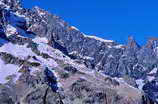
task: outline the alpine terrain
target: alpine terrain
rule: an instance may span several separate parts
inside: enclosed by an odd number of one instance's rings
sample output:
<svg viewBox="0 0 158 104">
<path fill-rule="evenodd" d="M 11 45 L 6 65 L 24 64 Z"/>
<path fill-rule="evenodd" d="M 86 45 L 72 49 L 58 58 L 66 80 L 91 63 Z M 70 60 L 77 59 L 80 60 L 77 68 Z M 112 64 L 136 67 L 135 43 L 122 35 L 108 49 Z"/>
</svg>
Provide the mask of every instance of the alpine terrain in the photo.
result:
<svg viewBox="0 0 158 104">
<path fill-rule="evenodd" d="M 87 35 L 81 32 L 76 28 L 70 25 L 59 17 L 44 10 L 38 7 L 35 7 L 31 9 L 25 9 L 18 0 L 0 0 L 0 104 L 158 104 L 158 38 L 150 38 L 145 46 L 140 46 L 137 44 L 133 37 L 129 37 L 126 45 L 119 44 L 114 41 L 102 39 L 94 36 Z"/>
</svg>

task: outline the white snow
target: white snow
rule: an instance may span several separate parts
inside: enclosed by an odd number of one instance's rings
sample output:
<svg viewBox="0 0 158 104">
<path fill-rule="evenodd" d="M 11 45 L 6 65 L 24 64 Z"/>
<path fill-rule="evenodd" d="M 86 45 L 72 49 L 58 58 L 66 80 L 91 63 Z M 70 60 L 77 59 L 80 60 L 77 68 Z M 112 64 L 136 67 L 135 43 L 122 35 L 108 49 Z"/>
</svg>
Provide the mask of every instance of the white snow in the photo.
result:
<svg viewBox="0 0 158 104">
<path fill-rule="evenodd" d="M 158 68 L 157 70 L 157 68 L 155 68 L 148 74 L 153 74 L 157 73 Z"/>
<path fill-rule="evenodd" d="M 59 23 L 62 27 L 66 26 L 61 22 L 56 22 Z"/>
<path fill-rule="evenodd" d="M 120 83 L 124 84 L 128 86 L 133 89 L 138 90 L 138 89 L 128 84 L 123 78 L 119 78 L 115 77 L 114 79 Z"/>
<path fill-rule="evenodd" d="M 74 26 L 69 27 L 72 29 L 78 30 L 79 32 L 79 29 Z"/>
<path fill-rule="evenodd" d="M 58 67 L 58 65 L 55 60 L 51 59 L 52 58 L 45 59 L 41 56 L 36 56 L 37 60 L 36 60 L 32 58 L 31 58 L 27 61 L 32 62 L 38 62 L 43 66 L 47 66 L 49 68 L 53 68 Z M 39 67 L 33 67 L 32 66 L 31 71 L 32 74 L 40 69 Z"/>
<path fill-rule="evenodd" d="M 40 56 L 36 56 L 39 62 L 44 65 L 48 67 L 57 67 L 58 65 L 55 60 L 48 58 L 49 59 L 44 59 L 44 58 Z"/>
<path fill-rule="evenodd" d="M 4 63 L 0 58 L 0 83 L 2 83 L 3 84 L 7 82 L 6 77 L 10 75 L 16 75 L 16 78 L 13 80 L 16 81 L 20 75 L 20 73 L 18 73 L 19 67 L 19 66 L 11 64 L 4 64 Z"/>
<path fill-rule="evenodd" d="M 38 71 L 41 71 L 41 68 L 37 67 L 34 67 L 30 68 L 30 73 L 31 75 L 35 75 L 36 77 L 36 74 L 34 74 Z"/>
<path fill-rule="evenodd" d="M 73 51 L 68 54 L 71 55 L 77 54 L 77 51 Z"/>
<path fill-rule="evenodd" d="M 45 13 L 40 11 L 38 11 L 38 13 L 40 17 L 45 16 Z"/>
<path fill-rule="evenodd" d="M 115 42 L 112 40 L 108 40 L 97 37 L 96 36 L 84 35 L 86 37 L 92 38 L 98 40 L 98 41 L 107 42 Z"/>
<path fill-rule="evenodd" d="M 82 57 L 87 60 L 94 60 L 94 58 L 92 57 L 86 56 Z"/>
<path fill-rule="evenodd" d="M 34 42 L 39 43 L 48 43 L 48 40 L 44 37 L 37 37 L 33 39 Z"/>
<path fill-rule="evenodd" d="M 57 67 L 59 65 L 52 59 L 48 59 L 43 62 L 43 63 L 48 66 L 51 67 Z"/>
<path fill-rule="evenodd" d="M 32 52 L 32 51 L 29 47 L 28 49 L 26 45 L 16 45 L 11 43 L 7 43 L 5 44 L 1 47 L 0 48 L 0 52 L 5 52 L 9 53 L 14 56 L 17 57 L 22 58 L 20 59 L 25 59 L 29 56 L 35 56 L 36 54 Z"/>
<path fill-rule="evenodd" d="M 118 48 L 118 49 L 123 47 L 125 45 L 120 44 L 120 45 L 113 46 L 114 48 Z"/>
<path fill-rule="evenodd" d="M 85 67 L 85 65 L 81 64 L 79 64 L 72 62 L 71 65 L 76 68 L 79 69 L 84 69 Z M 86 71 L 86 70 L 85 69 L 85 71 Z"/>
<path fill-rule="evenodd" d="M 40 52 L 49 54 L 49 51 L 50 49 L 47 45 L 43 44 L 39 44 L 38 49 Z"/>
<path fill-rule="evenodd" d="M 41 53 L 45 53 L 49 55 L 50 56 L 54 57 L 55 55 L 54 50 L 52 49 L 53 48 L 48 45 L 44 43 L 38 43 L 38 49 Z"/>
<path fill-rule="evenodd" d="M 33 36 L 34 35 L 30 34 L 29 35 L 25 33 L 25 31 L 16 25 L 20 25 L 18 26 L 23 25 L 21 24 L 27 20 L 27 18 L 23 15 L 18 14 L 20 13 L 12 13 L 11 11 L 10 16 L 8 19 L 9 23 L 7 26 L 6 30 L 7 36 L 14 35 L 16 34 L 17 36 L 19 34 L 26 37 L 32 38 Z"/>
<path fill-rule="evenodd" d="M 110 58 L 114 58 L 113 55 L 110 54 L 108 57 Z"/>
<path fill-rule="evenodd" d="M 140 79 L 136 80 L 136 82 L 137 86 L 138 84 L 138 88 L 142 90 L 143 86 L 145 85 L 144 80 Z"/>
<path fill-rule="evenodd" d="M 25 18 L 25 15 L 22 15 L 18 13 L 18 10 L 16 13 L 12 13 L 15 15 L 22 18 Z"/>
<path fill-rule="evenodd" d="M 60 51 L 56 49 L 55 49 L 48 45 L 44 43 L 38 43 L 38 49 L 41 53 L 45 53 L 52 57 L 56 59 L 58 59 L 66 61 L 70 60 L 70 58 L 66 56 Z"/>
<path fill-rule="evenodd" d="M 126 83 L 123 78 L 119 78 L 115 77 L 114 79 L 118 81 L 119 82 L 121 82 Z"/>
<path fill-rule="evenodd" d="M 154 99 L 158 102 L 158 98 Z"/>
<path fill-rule="evenodd" d="M 8 36 L 17 34 L 17 29 L 11 25 L 9 23 L 6 28 L 6 32 L 7 34 L 6 35 Z"/>
<path fill-rule="evenodd" d="M 111 48 L 113 47 L 109 45 L 106 47 Z"/>
<path fill-rule="evenodd" d="M 58 75 L 55 71 L 56 70 L 49 70 L 52 71 L 52 72 L 57 79 L 57 85 L 59 88 L 63 86 L 62 85 L 59 81 L 60 81 L 60 77 Z"/>
<path fill-rule="evenodd" d="M 153 76 L 147 76 L 147 79 L 150 81 L 154 80 L 156 78 Z"/>
<path fill-rule="evenodd" d="M 0 3 L 1 4 L 3 4 L 1 0 Z"/>
<path fill-rule="evenodd" d="M 41 15 L 39 16 L 42 16 L 46 14 L 43 12 L 38 13 Z"/>
<path fill-rule="evenodd" d="M 42 9 L 37 6 L 33 7 L 37 10 L 39 16 L 41 17 L 45 15 L 45 13 Z"/>
<path fill-rule="evenodd" d="M 158 55 L 158 47 L 157 47 L 155 48 L 154 49 L 154 53 L 155 51 Z"/>
</svg>

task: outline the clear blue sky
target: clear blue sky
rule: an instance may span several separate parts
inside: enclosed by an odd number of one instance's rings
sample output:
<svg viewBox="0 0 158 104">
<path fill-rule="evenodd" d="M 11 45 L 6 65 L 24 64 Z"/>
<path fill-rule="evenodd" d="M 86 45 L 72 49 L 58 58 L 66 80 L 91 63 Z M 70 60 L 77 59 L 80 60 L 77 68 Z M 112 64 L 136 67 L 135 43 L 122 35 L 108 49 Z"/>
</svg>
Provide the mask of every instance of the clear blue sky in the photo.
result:
<svg viewBox="0 0 158 104">
<path fill-rule="evenodd" d="M 120 43 L 125 43 L 129 35 L 133 35 L 137 41 L 141 44 L 145 42 L 149 37 L 154 36 L 158 37 L 158 0 L 22 0 L 24 1 L 24 5 L 26 8 L 30 8 L 36 5 L 57 15 L 61 17 L 72 25 L 78 28 L 78 29 L 86 34 L 94 35 L 107 39 L 111 39 L 116 41 Z"/>
</svg>

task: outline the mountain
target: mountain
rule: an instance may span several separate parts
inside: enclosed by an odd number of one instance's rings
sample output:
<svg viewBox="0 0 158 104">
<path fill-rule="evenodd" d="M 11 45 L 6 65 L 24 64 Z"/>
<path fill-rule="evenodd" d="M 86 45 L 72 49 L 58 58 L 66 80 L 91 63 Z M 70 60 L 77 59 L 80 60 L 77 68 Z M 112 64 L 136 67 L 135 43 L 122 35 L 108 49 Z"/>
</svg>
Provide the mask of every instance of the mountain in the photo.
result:
<svg viewBox="0 0 158 104">
<path fill-rule="evenodd" d="M 133 37 L 130 36 L 126 45 L 119 44 L 111 40 L 102 39 L 98 37 L 87 35 L 81 32 L 76 28 L 70 25 L 59 17 L 44 10 L 38 7 L 35 7 L 31 9 L 25 9 L 18 0 L 0 0 L 0 104 L 158 104 L 158 38 L 150 38 L 145 46 L 140 46 L 137 44 Z"/>
</svg>

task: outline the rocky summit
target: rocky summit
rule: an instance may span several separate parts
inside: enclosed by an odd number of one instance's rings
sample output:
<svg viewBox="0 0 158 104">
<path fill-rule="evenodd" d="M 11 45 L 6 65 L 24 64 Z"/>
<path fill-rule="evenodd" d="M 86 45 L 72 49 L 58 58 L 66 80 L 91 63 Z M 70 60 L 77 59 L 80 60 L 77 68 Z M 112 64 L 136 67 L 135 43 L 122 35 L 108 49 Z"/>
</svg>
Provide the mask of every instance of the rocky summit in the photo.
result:
<svg viewBox="0 0 158 104">
<path fill-rule="evenodd" d="M 44 10 L 38 7 L 35 7 L 31 9 L 24 9 L 19 0 L 0 0 L 0 104 L 158 104 L 158 38 L 150 38 L 145 46 L 140 46 L 137 44 L 133 37 L 129 36 L 127 44 L 122 45 L 115 42 L 116 41 L 102 39 L 94 36 L 86 35 L 73 26 L 70 25 L 59 17 Z"/>
</svg>

